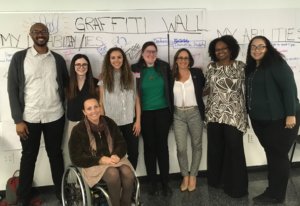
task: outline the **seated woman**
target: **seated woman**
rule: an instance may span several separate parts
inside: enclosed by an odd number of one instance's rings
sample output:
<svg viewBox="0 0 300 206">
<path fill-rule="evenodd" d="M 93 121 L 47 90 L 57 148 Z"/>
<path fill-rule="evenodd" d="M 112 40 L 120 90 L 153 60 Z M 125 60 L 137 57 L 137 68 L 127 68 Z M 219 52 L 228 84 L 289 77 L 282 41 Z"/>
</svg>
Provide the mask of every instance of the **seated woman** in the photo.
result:
<svg viewBox="0 0 300 206">
<path fill-rule="evenodd" d="M 133 190 L 134 180 L 135 179 L 132 166 L 125 156 L 127 148 L 126 147 L 126 143 L 120 132 L 115 122 L 110 118 L 101 115 L 101 107 L 96 97 L 89 97 L 83 101 L 83 113 L 85 118 L 82 120 L 73 128 L 69 142 L 69 150 L 72 163 L 76 166 L 82 168 L 82 174 L 84 179 L 89 186 L 92 187 L 102 179 L 107 183 L 109 195 L 113 206 L 127 206 L 131 205 L 131 199 Z"/>
</svg>

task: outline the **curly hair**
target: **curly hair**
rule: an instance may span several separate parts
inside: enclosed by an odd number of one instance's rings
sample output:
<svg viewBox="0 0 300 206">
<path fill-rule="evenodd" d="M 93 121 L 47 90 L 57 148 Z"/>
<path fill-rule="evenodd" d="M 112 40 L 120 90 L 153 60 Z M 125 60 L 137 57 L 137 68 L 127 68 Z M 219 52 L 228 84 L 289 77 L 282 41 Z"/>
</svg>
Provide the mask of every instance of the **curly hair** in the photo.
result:
<svg viewBox="0 0 300 206">
<path fill-rule="evenodd" d="M 100 78 L 101 80 L 102 78 L 104 87 L 110 92 L 113 92 L 114 88 L 114 68 L 111 63 L 110 58 L 112 52 L 116 51 L 120 52 L 123 58 L 122 67 L 121 65 L 120 72 L 121 72 L 120 83 L 121 89 L 129 90 L 133 89 L 134 85 L 133 75 L 132 75 L 130 66 L 125 53 L 122 49 L 117 47 L 112 47 L 114 48 L 109 49 L 105 56 L 102 68 L 102 73 L 100 74 Z"/>
<path fill-rule="evenodd" d="M 277 64 L 275 63 L 284 61 L 284 55 L 277 50 L 265 36 L 254 36 L 250 41 L 248 45 L 246 60 L 246 74 L 248 74 L 255 70 L 256 66 L 256 61 L 251 55 L 251 46 L 253 41 L 257 39 L 259 39 L 263 40 L 266 46 L 266 50 L 265 54 L 261 60 L 260 62 L 260 66 L 264 67 L 268 65 Z"/>
<path fill-rule="evenodd" d="M 230 59 L 231 60 L 235 60 L 237 57 L 239 53 L 240 47 L 236 39 L 231 35 L 225 35 L 223 36 L 222 36 L 213 40 L 210 42 L 208 51 L 209 55 L 210 56 L 212 61 L 217 62 L 218 60 L 216 56 L 216 54 L 215 47 L 218 42 L 222 42 L 226 44 L 231 54 Z"/>
</svg>

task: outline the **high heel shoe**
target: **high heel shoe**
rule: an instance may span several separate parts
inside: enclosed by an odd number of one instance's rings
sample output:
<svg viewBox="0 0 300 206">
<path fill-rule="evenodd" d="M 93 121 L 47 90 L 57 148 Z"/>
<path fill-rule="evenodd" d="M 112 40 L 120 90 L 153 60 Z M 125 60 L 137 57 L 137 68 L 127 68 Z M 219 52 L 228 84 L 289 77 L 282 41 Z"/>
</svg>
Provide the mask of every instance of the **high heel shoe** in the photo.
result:
<svg viewBox="0 0 300 206">
<path fill-rule="evenodd" d="M 181 192 L 183 192 L 187 190 L 188 188 L 189 176 L 184 176 L 181 184 L 180 187 Z"/>
<path fill-rule="evenodd" d="M 189 177 L 188 188 L 187 188 L 189 192 L 192 192 L 196 190 L 196 183 L 197 179 L 196 176 L 191 176 Z"/>
</svg>

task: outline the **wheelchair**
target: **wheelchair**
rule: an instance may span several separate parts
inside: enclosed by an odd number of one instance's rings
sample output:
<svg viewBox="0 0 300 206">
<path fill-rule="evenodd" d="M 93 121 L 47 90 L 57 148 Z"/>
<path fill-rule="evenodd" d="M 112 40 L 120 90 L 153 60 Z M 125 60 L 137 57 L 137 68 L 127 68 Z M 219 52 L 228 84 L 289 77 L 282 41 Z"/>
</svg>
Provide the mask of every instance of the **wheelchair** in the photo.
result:
<svg viewBox="0 0 300 206">
<path fill-rule="evenodd" d="M 112 206 L 109 195 L 108 194 L 108 190 L 105 182 L 101 181 L 92 188 L 88 188 L 90 187 L 85 183 L 80 171 L 77 167 L 73 166 L 69 166 L 65 171 L 62 180 L 61 190 L 62 192 L 62 202 L 63 206 Z M 132 205 L 139 206 L 143 205 L 139 202 L 140 196 L 140 185 L 138 179 L 135 174 L 135 183 L 133 195 L 132 200 L 133 200 Z"/>
</svg>

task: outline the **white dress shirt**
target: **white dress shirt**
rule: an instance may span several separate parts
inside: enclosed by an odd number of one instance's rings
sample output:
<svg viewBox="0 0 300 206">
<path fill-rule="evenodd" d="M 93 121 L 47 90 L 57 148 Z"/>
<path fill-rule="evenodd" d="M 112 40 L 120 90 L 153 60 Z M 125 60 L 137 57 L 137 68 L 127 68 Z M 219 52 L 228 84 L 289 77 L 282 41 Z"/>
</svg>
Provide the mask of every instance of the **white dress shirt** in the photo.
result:
<svg viewBox="0 0 300 206">
<path fill-rule="evenodd" d="M 59 119 L 64 113 L 63 107 L 58 91 L 58 84 L 56 80 L 57 76 L 56 65 L 55 60 L 50 50 L 45 54 L 40 54 L 33 48 L 28 49 L 24 63 L 25 85 L 24 93 L 25 105 L 23 116 L 24 120 L 31 123 L 48 123 Z"/>
</svg>

